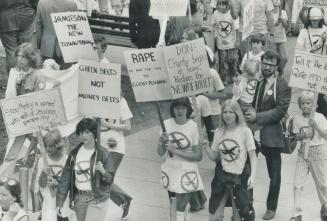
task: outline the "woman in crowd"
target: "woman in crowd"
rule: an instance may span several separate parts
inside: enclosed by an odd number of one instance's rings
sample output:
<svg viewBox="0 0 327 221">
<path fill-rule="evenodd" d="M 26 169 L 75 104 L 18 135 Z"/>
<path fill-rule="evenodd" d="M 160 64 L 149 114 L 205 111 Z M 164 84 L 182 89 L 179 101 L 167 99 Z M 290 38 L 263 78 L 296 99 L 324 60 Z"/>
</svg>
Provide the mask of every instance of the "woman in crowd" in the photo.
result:
<svg viewBox="0 0 327 221">
<path fill-rule="evenodd" d="M 95 220 L 99 221 L 106 220 L 106 217 L 109 205 L 110 188 L 114 178 L 113 162 L 110 153 L 106 148 L 97 145 L 97 123 L 93 120 L 89 118 L 84 118 L 76 125 L 76 133 L 79 138 L 81 143 L 76 148 L 72 150 L 65 164 L 57 191 L 57 209 L 59 216 L 61 212 L 68 193 L 69 191 L 71 203 L 74 208 L 76 213 L 77 221 L 91 221 Z"/>
<path fill-rule="evenodd" d="M 192 112 L 192 108 L 188 98 L 184 97 L 173 100 L 170 109 L 170 114 L 171 118 L 164 121 L 166 132 L 162 133 L 160 137 L 157 152 L 165 160 L 161 167 L 164 188 L 168 190 L 168 194 L 170 198 L 176 197 L 177 221 L 181 221 L 188 220 L 187 210 L 186 209 L 187 205 L 191 199 L 193 194 L 200 190 L 203 190 L 203 185 L 201 177 L 199 173 L 197 162 L 201 160 L 202 156 L 202 151 L 199 145 L 199 136 L 196 123 L 192 120 L 190 118 Z M 196 185 L 192 185 L 192 183 L 196 183 Z"/>
<path fill-rule="evenodd" d="M 24 43 L 18 47 L 16 51 L 17 65 L 10 70 L 7 87 L 5 95 L 6 99 L 15 97 L 21 95 L 35 92 L 41 90 L 45 89 L 46 83 L 45 84 L 46 79 L 39 70 L 41 67 L 41 58 L 39 54 L 35 49 L 30 43 Z M 37 138 L 30 134 L 26 134 L 28 135 L 17 136 L 14 140 L 10 140 L 7 147 L 7 151 L 6 156 L 4 162 L 1 167 L 0 174 L 4 176 L 11 176 L 14 170 L 18 155 L 27 137 L 31 141 L 28 152 L 36 147 L 37 143 Z"/>
<path fill-rule="evenodd" d="M 0 205 L 1 209 L 0 213 L 0 221 L 27 221 L 29 220 L 28 216 L 23 209 L 23 205 L 21 197 L 21 189 L 20 184 L 17 180 L 8 178 L 6 177 L 1 177 L 0 180 Z"/>
<path fill-rule="evenodd" d="M 243 114 L 239 105 L 235 100 L 228 100 L 222 105 L 221 126 L 215 131 L 214 140 L 212 146 L 205 149 L 210 159 L 216 162 L 215 176 L 211 184 L 212 190 L 209 205 L 210 221 L 224 221 L 224 208 L 229 197 L 232 196 L 233 216 L 233 220 L 238 220 L 255 221 L 255 214 L 251 207 L 250 200 L 248 195 L 247 188 L 253 188 L 256 171 L 256 162 L 255 145 L 251 130 L 246 125 Z M 242 174 L 243 170 L 247 170 L 246 163 L 248 154 L 250 159 L 251 169 L 250 175 L 248 179 L 247 185 L 242 185 Z"/>
</svg>

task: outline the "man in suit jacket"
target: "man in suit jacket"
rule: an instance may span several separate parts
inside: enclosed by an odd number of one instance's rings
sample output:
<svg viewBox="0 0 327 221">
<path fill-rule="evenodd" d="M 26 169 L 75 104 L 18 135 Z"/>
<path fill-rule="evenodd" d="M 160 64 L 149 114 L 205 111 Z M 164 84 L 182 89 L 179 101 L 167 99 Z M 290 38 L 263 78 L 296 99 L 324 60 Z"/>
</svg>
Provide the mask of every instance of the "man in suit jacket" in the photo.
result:
<svg viewBox="0 0 327 221">
<path fill-rule="evenodd" d="M 286 81 L 278 74 L 277 69 L 278 64 L 280 61 L 279 55 L 272 51 L 268 50 L 261 56 L 262 66 L 262 74 L 264 79 L 258 84 L 254 99 L 254 103 L 255 111 L 250 111 L 245 114 L 245 119 L 249 122 L 255 123 L 262 127 L 260 131 L 260 135 L 261 151 L 265 157 L 270 181 L 269 191 L 266 204 L 267 210 L 262 219 L 267 220 L 274 218 L 277 207 L 281 181 L 281 155 L 280 150 L 285 147 L 285 145 L 282 128 L 279 121 L 284 117 L 288 109 L 291 98 L 291 88 L 289 88 Z"/>
<path fill-rule="evenodd" d="M 77 11 L 76 3 L 70 0 L 40 0 L 37 8 L 36 19 L 36 26 L 37 44 L 43 59 L 53 58 L 61 67 L 62 70 L 64 62 L 62 53 L 60 49 L 55 31 L 51 18 L 50 14 L 55 13 L 73 11 Z"/>
</svg>

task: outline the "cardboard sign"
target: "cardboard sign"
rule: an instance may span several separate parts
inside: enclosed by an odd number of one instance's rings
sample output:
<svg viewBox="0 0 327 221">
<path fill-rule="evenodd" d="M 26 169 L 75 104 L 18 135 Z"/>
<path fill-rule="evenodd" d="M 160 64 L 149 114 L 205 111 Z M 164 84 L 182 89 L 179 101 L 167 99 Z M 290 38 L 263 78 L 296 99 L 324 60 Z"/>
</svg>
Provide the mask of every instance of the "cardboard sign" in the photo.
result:
<svg viewBox="0 0 327 221">
<path fill-rule="evenodd" d="M 150 49 L 133 50 L 129 51 L 125 51 L 124 56 L 131 82 L 135 97 L 137 102 L 157 101 L 171 99 L 173 94 L 171 94 L 169 80 L 164 60 L 164 57 L 162 48 L 148 48 Z"/>
<path fill-rule="evenodd" d="M 150 9 L 149 14 L 151 16 L 157 17 L 168 16 L 186 16 L 187 9 L 189 0 L 149 0 L 151 1 L 150 5 Z"/>
<path fill-rule="evenodd" d="M 210 71 L 204 42 L 203 38 L 202 38 L 191 41 L 166 47 L 163 48 L 164 52 L 165 60 L 166 65 L 171 86 L 173 98 L 177 98 L 185 96 L 190 96 L 209 91 L 211 86 L 210 75 L 209 76 Z"/>
<path fill-rule="evenodd" d="M 253 27 L 254 21 L 254 0 L 249 0 L 245 6 L 244 7 L 242 12 L 243 18 L 243 27 L 242 40 L 244 40 L 249 36 L 250 36 L 254 29 L 254 25 Z"/>
<path fill-rule="evenodd" d="M 295 51 L 293 63 L 289 84 L 290 87 L 295 87 L 303 89 L 327 94 L 327 56 L 318 55 L 302 51 Z"/>
<path fill-rule="evenodd" d="M 95 117 L 115 119 L 119 119 L 120 115 L 121 73 L 121 64 L 106 63 L 102 63 L 80 59 L 79 62 L 79 68 L 78 93 L 78 105 L 80 113 L 81 113 L 89 117 Z"/>
<path fill-rule="evenodd" d="M 4 99 L 0 101 L 1 109 L 2 113 L 8 136 L 13 137 L 39 131 L 40 130 L 47 130 L 55 128 L 60 125 L 65 123 L 66 119 L 65 112 L 60 92 L 58 88 L 56 88 L 49 90 L 44 90 L 33 93 L 18 96 L 14 98 L 8 99 Z"/>
<path fill-rule="evenodd" d="M 61 13 L 52 13 L 51 18 L 55 29 L 59 44 L 61 50 L 63 55 L 65 63 L 76 62 L 81 58 L 98 61 L 97 53 L 94 49 L 94 42 L 90 27 L 88 22 L 87 15 L 83 12 L 63 12 Z"/>
<path fill-rule="evenodd" d="M 327 6 L 327 0 L 303 0 L 303 6 L 312 7 L 326 8 Z"/>
</svg>

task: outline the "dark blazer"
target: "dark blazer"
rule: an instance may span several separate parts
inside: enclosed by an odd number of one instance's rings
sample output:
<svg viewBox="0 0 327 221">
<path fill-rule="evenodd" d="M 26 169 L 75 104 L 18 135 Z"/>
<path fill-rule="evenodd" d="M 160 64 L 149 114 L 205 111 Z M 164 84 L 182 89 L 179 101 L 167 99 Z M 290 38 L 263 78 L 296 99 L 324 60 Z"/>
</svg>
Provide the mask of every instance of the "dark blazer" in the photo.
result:
<svg viewBox="0 0 327 221">
<path fill-rule="evenodd" d="M 257 101 L 258 97 L 258 91 L 262 84 L 262 81 L 258 84 L 254 99 L 254 106 L 256 109 L 256 123 L 262 127 L 260 131 L 260 140 L 261 144 L 267 147 L 276 148 L 284 148 L 285 144 L 283 135 L 283 131 L 281 126 L 280 121 L 285 115 L 288 109 L 290 103 L 291 97 L 291 89 L 283 78 L 279 76 L 276 80 L 274 84 L 269 88 L 264 96 L 263 101 L 261 108 L 256 106 Z M 268 91 L 272 91 L 272 93 L 267 93 Z"/>
<path fill-rule="evenodd" d="M 155 47 L 158 42 L 159 38 L 160 32 L 159 20 L 153 18 L 149 16 L 150 4 L 150 0 L 131 0 L 129 7 L 129 21 L 131 40 L 138 48 L 146 48 Z"/>
<path fill-rule="evenodd" d="M 54 56 L 54 52 L 58 57 L 62 57 L 62 55 L 58 42 L 57 38 L 51 18 L 50 14 L 53 13 L 73 11 L 77 11 L 77 7 L 75 3 L 70 0 L 40 0 L 37 8 L 36 19 L 36 26 L 37 44 L 41 54 L 43 56 L 52 58 Z"/>
</svg>

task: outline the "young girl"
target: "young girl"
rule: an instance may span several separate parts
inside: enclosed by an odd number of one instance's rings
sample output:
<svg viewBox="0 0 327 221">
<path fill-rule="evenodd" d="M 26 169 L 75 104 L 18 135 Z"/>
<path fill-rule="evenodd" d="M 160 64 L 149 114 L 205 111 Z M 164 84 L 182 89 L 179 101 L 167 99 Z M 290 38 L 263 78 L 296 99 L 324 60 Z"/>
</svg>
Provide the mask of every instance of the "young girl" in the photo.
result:
<svg viewBox="0 0 327 221">
<path fill-rule="evenodd" d="M 273 19 L 274 19 L 273 36 L 273 40 L 275 44 L 277 51 L 281 58 L 281 62 L 279 63 L 278 70 L 280 75 L 283 75 L 284 71 L 284 68 L 287 62 L 287 56 L 285 46 L 286 41 L 287 43 L 286 31 L 288 18 L 286 12 L 286 11 L 281 9 L 281 0 L 272 0 L 272 1 L 274 8 L 272 11 Z"/>
<path fill-rule="evenodd" d="M 252 104 L 254 97 L 255 92 L 257 83 L 259 79 L 258 78 L 257 74 L 259 71 L 260 67 L 260 63 L 256 60 L 252 59 L 247 59 L 243 67 L 243 74 L 238 76 L 233 86 L 233 99 L 237 101 L 239 103 L 243 113 L 244 113 L 249 109 L 247 108 L 252 108 Z"/>
<path fill-rule="evenodd" d="M 326 55 L 326 48 L 327 28 L 322 24 L 324 24 L 323 13 L 322 9 L 313 7 L 309 9 L 309 20 L 306 25 L 305 23 L 305 28 L 301 30 L 299 35 L 297 41 L 295 49 L 317 54 L 322 54 Z"/>
<path fill-rule="evenodd" d="M 294 180 L 294 203 L 291 221 L 301 221 L 303 213 L 302 204 L 302 194 L 305 181 L 310 171 L 315 183 L 321 205 L 321 212 L 326 211 L 327 201 L 327 182 L 326 180 L 327 174 L 326 170 L 327 166 L 327 149 L 325 143 L 327 139 L 327 121 L 322 114 L 315 112 L 314 120 L 309 119 L 314 100 L 314 93 L 309 91 L 303 91 L 298 98 L 298 103 L 302 113 L 295 115 L 293 119 L 293 131 L 295 134 L 295 138 L 301 142 L 298 155 Z M 308 159 L 304 159 L 305 143 L 309 141 L 309 150 Z M 322 220 L 327 219 L 326 214 L 322 214 Z"/>
<path fill-rule="evenodd" d="M 211 184 L 212 190 L 209 205 L 210 221 L 222 221 L 224 218 L 224 209 L 227 199 L 232 195 L 233 217 L 236 219 L 254 221 L 254 212 L 249 208 L 251 208 L 246 186 L 241 184 L 242 175 L 248 155 L 249 155 L 251 167 L 251 174 L 248 180 L 248 188 L 253 188 L 256 170 L 256 163 L 255 146 L 251 130 L 246 126 L 241 108 L 238 103 L 233 100 L 227 100 L 222 106 L 221 125 L 215 132 L 213 145 L 205 149 L 210 159 L 216 162 L 215 176 Z"/>
<path fill-rule="evenodd" d="M 238 50 L 236 46 L 237 33 L 238 25 L 239 27 L 238 20 L 233 19 L 230 13 L 229 5 L 228 0 L 217 0 L 217 9 L 212 16 L 212 23 L 214 27 L 216 45 L 218 50 L 219 60 L 219 72 L 222 78 L 225 85 L 233 82 L 233 77 L 237 75 L 238 58 L 239 60 L 238 54 Z"/>
<path fill-rule="evenodd" d="M 47 155 L 47 165 L 42 158 L 39 159 L 37 167 L 37 178 L 39 182 L 40 191 L 43 199 L 42 208 L 42 221 L 51 221 L 68 220 L 63 218 L 67 216 L 69 221 L 75 221 L 76 219 L 75 213 L 69 207 L 68 197 L 66 200 L 62 210 L 61 211 L 61 216 L 57 216 L 56 203 L 56 197 L 57 189 L 60 179 L 62 171 L 67 159 L 67 155 L 65 153 L 65 143 L 58 130 L 56 129 L 48 132 L 44 137 L 44 144 L 46 149 Z"/>
</svg>

